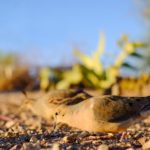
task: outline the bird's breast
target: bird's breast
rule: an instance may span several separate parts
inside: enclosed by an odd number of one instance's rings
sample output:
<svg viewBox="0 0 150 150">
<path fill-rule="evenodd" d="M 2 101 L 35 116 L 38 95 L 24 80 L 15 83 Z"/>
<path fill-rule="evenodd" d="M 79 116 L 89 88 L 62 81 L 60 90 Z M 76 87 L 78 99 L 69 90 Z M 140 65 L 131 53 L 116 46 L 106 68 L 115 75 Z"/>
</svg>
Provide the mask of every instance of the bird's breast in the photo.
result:
<svg viewBox="0 0 150 150">
<path fill-rule="evenodd" d="M 67 107 L 63 109 L 62 109 L 61 113 L 57 116 L 57 121 L 60 122 L 65 123 L 73 127 L 83 130 L 95 132 L 121 132 L 125 130 L 130 126 L 133 121 L 134 120 L 128 120 L 120 122 L 110 122 L 102 120 L 98 120 L 96 116 L 95 118 L 95 112 L 94 114 L 93 108 L 91 103 L 89 104 L 88 102 L 84 102 L 84 105 L 81 105 L 81 103 L 79 108 L 78 105 L 74 105 L 73 107 Z"/>
</svg>

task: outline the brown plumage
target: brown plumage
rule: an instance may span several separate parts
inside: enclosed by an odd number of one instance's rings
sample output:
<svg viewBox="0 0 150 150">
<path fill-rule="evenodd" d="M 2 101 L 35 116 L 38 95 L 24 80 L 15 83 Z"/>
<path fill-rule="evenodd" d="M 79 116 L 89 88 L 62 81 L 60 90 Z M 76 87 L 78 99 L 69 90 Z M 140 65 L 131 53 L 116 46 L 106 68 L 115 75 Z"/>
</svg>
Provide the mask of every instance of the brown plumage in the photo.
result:
<svg viewBox="0 0 150 150">
<path fill-rule="evenodd" d="M 150 97 L 134 97 L 108 96 L 99 96 L 93 97 L 81 90 L 57 90 L 46 95 L 42 98 L 38 99 L 33 105 L 30 105 L 30 109 L 35 113 L 40 116 L 44 117 L 48 119 L 53 118 L 56 122 L 60 122 L 65 123 L 69 125 L 83 130 L 101 132 L 121 132 L 125 130 L 138 119 L 144 118 L 150 114 Z"/>
<path fill-rule="evenodd" d="M 127 129 L 129 126 L 137 121 L 137 119 L 145 118 L 150 112 L 150 97 L 131 97 L 111 96 L 100 96 L 96 97 L 93 97 L 78 103 L 69 106 L 65 105 L 61 105 L 59 109 L 58 110 L 57 117 L 57 121 L 60 122 L 66 123 L 71 126 L 81 129 L 89 131 L 104 132 L 121 132 Z"/>
</svg>

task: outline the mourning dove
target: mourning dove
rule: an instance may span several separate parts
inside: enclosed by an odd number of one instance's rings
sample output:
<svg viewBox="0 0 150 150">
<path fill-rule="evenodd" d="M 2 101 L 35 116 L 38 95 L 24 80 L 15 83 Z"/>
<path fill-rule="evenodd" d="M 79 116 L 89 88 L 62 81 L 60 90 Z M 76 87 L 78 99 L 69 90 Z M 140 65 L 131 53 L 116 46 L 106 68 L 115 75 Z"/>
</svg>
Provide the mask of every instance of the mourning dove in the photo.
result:
<svg viewBox="0 0 150 150">
<path fill-rule="evenodd" d="M 59 90 L 55 92 L 52 92 L 43 98 L 38 100 L 34 104 L 31 108 L 33 112 L 41 116 L 49 119 L 52 118 L 57 122 L 68 124 L 70 126 L 75 127 L 82 130 L 98 132 L 121 132 L 125 130 L 136 121 L 143 118 L 147 117 L 150 113 L 150 96 L 146 97 L 134 97 L 108 96 L 99 96 L 93 97 L 83 91 L 73 90 L 66 91 L 64 90 Z"/>
<path fill-rule="evenodd" d="M 65 123 L 69 125 L 83 130 L 99 132 L 121 132 L 128 128 L 129 126 L 139 119 L 147 117 L 150 113 L 150 97 L 130 97 L 110 96 L 100 96 L 96 97 L 93 97 L 78 103 L 69 105 L 62 105 L 58 110 L 57 121 Z"/>
</svg>

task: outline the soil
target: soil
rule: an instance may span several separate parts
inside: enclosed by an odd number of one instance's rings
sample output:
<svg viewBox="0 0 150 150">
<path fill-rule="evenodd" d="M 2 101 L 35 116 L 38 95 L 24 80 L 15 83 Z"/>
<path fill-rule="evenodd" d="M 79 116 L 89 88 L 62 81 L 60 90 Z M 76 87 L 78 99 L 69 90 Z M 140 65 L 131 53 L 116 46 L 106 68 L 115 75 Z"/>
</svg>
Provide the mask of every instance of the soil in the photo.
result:
<svg viewBox="0 0 150 150">
<path fill-rule="evenodd" d="M 0 96 L 0 150 L 5 150 L 9 149 L 14 150 L 18 149 L 27 150 L 51 149 L 56 150 L 62 149 L 65 150 L 76 150 L 80 149 L 87 150 L 95 149 L 102 150 L 114 150 L 137 149 L 150 149 L 150 117 L 144 120 L 139 122 L 131 127 L 127 129 L 127 131 L 123 133 L 118 133 L 114 134 L 110 133 L 96 133 L 92 132 L 82 131 L 78 129 L 72 128 L 64 124 L 56 124 L 53 122 L 49 122 L 49 120 L 45 120 L 33 114 L 29 111 L 25 111 L 18 113 L 19 108 L 21 104 L 25 97 L 22 93 L 18 92 L 14 93 L 1 93 Z M 45 93 L 39 92 L 29 93 L 30 96 L 37 98 Z M 149 148 L 145 148 L 149 146 Z"/>
</svg>

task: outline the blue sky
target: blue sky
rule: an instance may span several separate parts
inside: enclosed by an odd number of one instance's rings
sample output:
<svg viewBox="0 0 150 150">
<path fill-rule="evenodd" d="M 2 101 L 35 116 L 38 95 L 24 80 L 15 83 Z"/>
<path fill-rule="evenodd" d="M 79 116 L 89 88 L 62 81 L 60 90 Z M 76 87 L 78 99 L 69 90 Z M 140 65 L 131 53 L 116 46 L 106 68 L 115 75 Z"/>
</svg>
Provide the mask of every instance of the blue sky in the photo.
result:
<svg viewBox="0 0 150 150">
<path fill-rule="evenodd" d="M 125 33 L 129 35 L 131 39 L 139 39 L 142 37 L 142 33 L 143 29 L 137 14 L 138 14 L 135 0 L 112 0 L 114 1 L 106 0 L 64 0 L 63 1 L 57 0 L 54 1 L 50 0 L 6 0 L 4 1 L 0 1 L 0 49 L 4 51 L 14 51 L 20 53 L 24 56 L 25 60 L 29 60 L 36 64 L 48 64 L 55 65 L 59 64 L 72 62 L 72 50 L 74 46 L 77 46 L 87 54 L 89 54 L 96 49 L 97 44 L 100 32 L 104 32 L 106 36 L 106 51 L 114 53 L 118 50 L 116 43 L 122 34 Z"/>
</svg>

